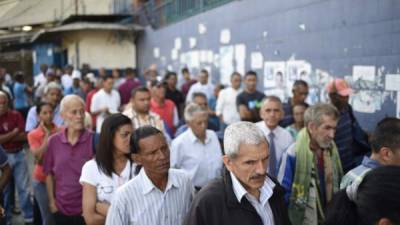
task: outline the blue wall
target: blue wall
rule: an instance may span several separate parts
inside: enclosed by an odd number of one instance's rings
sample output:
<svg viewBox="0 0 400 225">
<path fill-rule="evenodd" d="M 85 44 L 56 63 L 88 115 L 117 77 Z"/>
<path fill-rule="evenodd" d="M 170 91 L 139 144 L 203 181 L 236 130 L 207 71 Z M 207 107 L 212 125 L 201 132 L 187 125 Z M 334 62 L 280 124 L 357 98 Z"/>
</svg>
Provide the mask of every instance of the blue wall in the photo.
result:
<svg viewBox="0 0 400 225">
<path fill-rule="evenodd" d="M 378 120 L 386 116 L 400 116 L 400 92 L 387 87 L 385 83 L 387 74 L 400 74 L 400 0 L 286 0 L 282 1 L 266 0 L 243 0 L 233 2 L 169 26 L 156 30 L 148 27 L 138 41 L 138 65 L 142 71 L 152 63 L 156 63 L 160 71 L 168 69 L 178 70 L 188 64 L 187 60 L 180 58 L 197 51 L 211 51 L 214 57 L 211 63 L 201 59 L 199 63 L 191 64 L 194 73 L 203 67 L 210 68 L 214 84 L 220 81 L 226 67 L 222 67 L 221 54 L 225 50 L 239 44 L 244 45 L 246 49 L 244 57 L 245 70 L 251 69 L 251 52 L 260 52 L 265 62 L 283 62 L 286 69 L 292 60 L 300 60 L 311 67 L 308 78 L 313 88 L 314 97 L 312 101 L 327 101 L 322 87 L 333 77 L 344 77 L 350 81 L 355 91 L 351 101 L 355 107 L 356 115 L 365 129 L 372 130 Z M 255 69 L 260 76 L 259 88 L 268 92 L 270 88 L 264 85 L 264 68 Z M 230 39 L 228 43 L 220 43 L 221 33 L 224 29 L 230 30 Z M 289 75 L 285 74 L 284 98 L 287 98 L 290 91 Z M 355 72 L 357 66 L 368 66 L 365 72 Z M 205 26 L 207 31 L 201 35 L 199 31 L 199 23 Z M 196 46 L 189 46 L 190 38 L 196 38 Z M 237 59 L 231 60 L 233 69 L 237 70 Z M 174 46 L 177 38 L 181 40 L 182 46 Z M 396 86 L 400 87 L 400 79 L 394 79 Z M 159 49 L 159 57 L 153 53 L 155 48 Z M 177 55 L 177 60 L 172 60 Z"/>
<path fill-rule="evenodd" d="M 66 64 L 65 60 L 62 54 L 59 49 L 58 45 L 57 45 L 53 43 L 38 43 L 33 46 L 33 54 L 35 54 L 34 58 L 33 67 L 33 74 L 36 75 L 41 72 L 40 71 L 40 65 L 43 64 L 52 65 L 56 65 L 62 67 Z"/>
</svg>

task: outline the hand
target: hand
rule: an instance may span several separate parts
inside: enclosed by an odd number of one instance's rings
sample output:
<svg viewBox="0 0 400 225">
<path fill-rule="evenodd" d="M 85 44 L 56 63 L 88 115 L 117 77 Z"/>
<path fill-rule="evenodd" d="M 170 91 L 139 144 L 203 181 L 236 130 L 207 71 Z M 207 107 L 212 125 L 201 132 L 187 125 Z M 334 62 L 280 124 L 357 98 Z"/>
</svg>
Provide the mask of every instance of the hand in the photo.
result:
<svg viewBox="0 0 400 225">
<path fill-rule="evenodd" d="M 50 130 L 48 129 L 47 128 L 44 123 L 45 122 L 41 121 L 39 126 L 42 128 L 45 133 L 45 137 L 48 137 L 50 134 Z"/>
<path fill-rule="evenodd" d="M 106 202 L 97 202 L 96 205 L 96 212 L 97 212 L 102 215 L 105 216 L 107 216 L 107 213 L 110 206 L 110 204 Z"/>
<path fill-rule="evenodd" d="M 19 132 L 19 127 L 18 129 L 17 127 L 12 130 L 12 131 L 14 134 L 18 134 Z"/>
<path fill-rule="evenodd" d="M 55 213 L 58 211 L 58 207 L 57 209 L 56 205 L 54 201 L 50 201 L 49 204 L 49 208 L 51 213 Z"/>
<path fill-rule="evenodd" d="M 0 206 L 0 216 L 1 218 L 5 217 L 5 212 L 4 208 Z"/>
</svg>

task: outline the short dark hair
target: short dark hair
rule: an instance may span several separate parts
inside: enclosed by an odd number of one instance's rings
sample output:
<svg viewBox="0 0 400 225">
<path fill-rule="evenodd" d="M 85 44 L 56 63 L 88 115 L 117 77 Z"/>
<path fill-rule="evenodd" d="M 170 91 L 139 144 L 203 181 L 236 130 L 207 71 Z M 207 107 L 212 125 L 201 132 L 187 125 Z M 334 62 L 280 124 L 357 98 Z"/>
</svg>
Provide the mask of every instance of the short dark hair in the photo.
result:
<svg viewBox="0 0 400 225">
<path fill-rule="evenodd" d="M 204 93 L 200 92 L 194 92 L 192 95 L 192 99 L 196 98 L 197 97 L 202 97 L 206 99 L 207 101 L 207 97 Z"/>
<path fill-rule="evenodd" d="M 200 69 L 202 70 L 200 72 L 205 74 L 209 75 L 209 74 L 208 70 L 204 69 Z"/>
<path fill-rule="evenodd" d="M 135 154 L 139 153 L 140 149 L 139 142 L 140 140 L 154 135 L 161 134 L 163 133 L 158 129 L 152 126 L 146 125 L 147 126 L 143 126 L 136 129 L 133 133 L 130 140 L 130 150 L 131 154 Z"/>
<path fill-rule="evenodd" d="M 358 188 L 348 192 L 355 192 L 355 197 L 350 198 L 346 188 L 336 193 L 327 211 L 325 225 L 349 225 L 372 224 L 376 224 L 380 219 L 385 218 L 389 219 L 394 224 L 400 224 L 400 213 L 399 209 L 400 201 L 400 166 L 382 166 L 369 171 L 363 179 Z"/>
<path fill-rule="evenodd" d="M 150 94 L 150 90 L 145 86 L 140 86 L 136 88 L 134 88 L 131 92 L 131 97 L 135 97 L 138 92 L 149 92 Z"/>
<path fill-rule="evenodd" d="M 51 103 L 45 102 L 39 102 L 36 106 L 36 111 L 37 115 L 39 115 L 41 111 L 44 106 L 50 106 L 54 111 L 54 107 Z"/>
<path fill-rule="evenodd" d="M 103 81 L 105 81 L 109 79 L 114 79 L 114 78 L 111 74 L 107 74 L 106 77 L 105 75 Z"/>
<path fill-rule="evenodd" d="M 189 73 L 189 69 L 185 67 L 185 69 L 184 67 L 181 71 L 181 73 Z"/>
<path fill-rule="evenodd" d="M 299 102 L 295 103 L 292 107 L 292 111 L 296 106 L 301 106 L 305 108 L 306 109 L 310 106 L 306 103 L 304 102 Z"/>
<path fill-rule="evenodd" d="M 132 124 L 132 121 L 126 116 L 120 113 L 116 113 L 118 114 L 113 114 L 107 117 L 104 121 L 102 125 L 99 139 L 99 143 L 96 147 L 96 153 L 95 157 L 97 165 L 102 172 L 111 178 L 113 172 L 115 172 L 113 166 L 114 161 L 113 150 L 115 147 L 113 141 L 117 131 L 121 126 L 126 125 Z M 125 155 L 130 160 L 129 154 Z"/>
<path fill-rule="evenodd" d="M 391 149 L 394 150 L 400 148 L 400 119 L 392 117 L 387 117 L 382 120 L 378 123 L 371 140 L 371 145 L 374 152 L 379 152 L 382 147 L 386 147 Z"/>
<path fill-rule="evenodd" d="M 130 75 L 135 76 L 135 72 L 133 68 L 129 67 L 125 69 L 125 76 L 128 75 Z"/>
<path fill-rule="evenodd" d="M 232 79 L 233 77 L 237 76 L 241 77 L 241 74 L 238 72 L 234 72 L 232 73 L 230 78 Z"/>
<path fill-rule="evenodd" d="M 252 76 L 256 76 L 257 78 L 257 73 L 254 71 L 251 70 L 247 71 L 244 77 L 247 78 L 245 77 Z"/>
<path fill-rule="evenodd" d="M 293 84 L 292 88 L 294 89 L 294 88 L 299 86 L 303 86 L 308 88 L 308 83 L 306 81 L 302 80 L 296 80 Z"/>
<path fill-rule="evenodd" d="M 169 71 L 165 74 L 164 81 L 165 79 L 165 81 L 169 79 L 171 76 L 175 76 L 176 78 L 177 74 L 175 72 Z"/>
</svg>

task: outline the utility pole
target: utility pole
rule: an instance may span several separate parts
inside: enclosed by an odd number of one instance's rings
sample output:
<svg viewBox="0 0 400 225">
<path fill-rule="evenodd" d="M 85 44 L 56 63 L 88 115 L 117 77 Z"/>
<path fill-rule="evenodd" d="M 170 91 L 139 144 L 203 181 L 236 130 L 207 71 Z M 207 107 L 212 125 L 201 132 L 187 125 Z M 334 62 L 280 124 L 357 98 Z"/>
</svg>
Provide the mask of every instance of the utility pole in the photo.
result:
<svg viewBox="0 0 400 225">
<path fill-rule="evenodd" d="M 75 15 L 78 15 L 78 0 L 74 0 L 75 2 Z"/>
</svg>

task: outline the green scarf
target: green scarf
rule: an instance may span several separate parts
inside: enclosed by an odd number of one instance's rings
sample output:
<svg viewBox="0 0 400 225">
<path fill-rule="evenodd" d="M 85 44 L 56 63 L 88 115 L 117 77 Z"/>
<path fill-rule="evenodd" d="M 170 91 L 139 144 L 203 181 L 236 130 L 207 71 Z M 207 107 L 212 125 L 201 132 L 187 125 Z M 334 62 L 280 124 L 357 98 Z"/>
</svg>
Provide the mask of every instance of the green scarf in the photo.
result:
<svg viewBox="0 0 400 225">
<path fill-rule="evenodd" d="M 295 151 L 296 157 L 296 163 L 292 187 L 292 191 L 289 202 L 289 217 L 293 225 L 302 225 L 303 223 L 305 213 L 305 209 L 309 199 L 309 193 L 312 170 L 315 166 L 314 155 L 310 148 L 310 137 L 306 128 L 303 128 L 298 134 L 296 141 L 296 147 Z M 327 201 L 330 201 L 331 195 L 339 190 L 340 180 L 343 174 L 341 163 L 336 145 L 333 142 L 332 148 L 328 150 L 330 154 L 323 154 L 329 157 L 324 157 L 325 163 L 325 174 L 327 172 L 333 175 L 329 178 L 325 177 L 326 181 L 333 185 L 325 185 L 331 189 L 326 191 L 327 195 Z M 321 203 L 317 194 L 317 204 Z"/>
</svg>

